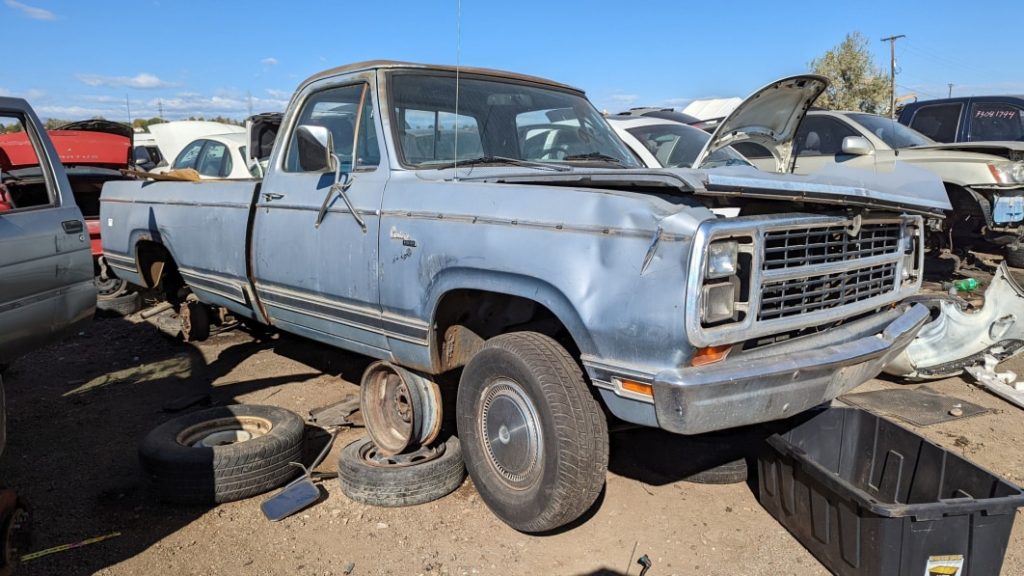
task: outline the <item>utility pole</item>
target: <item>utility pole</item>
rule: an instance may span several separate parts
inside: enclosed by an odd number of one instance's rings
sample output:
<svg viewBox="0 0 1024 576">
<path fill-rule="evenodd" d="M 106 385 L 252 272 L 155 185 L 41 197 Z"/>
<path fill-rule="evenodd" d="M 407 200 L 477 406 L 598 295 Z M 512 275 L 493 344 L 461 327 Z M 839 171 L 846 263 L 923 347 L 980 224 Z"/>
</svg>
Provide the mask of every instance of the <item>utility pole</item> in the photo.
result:
<svg viewBox="0 0 1024 576">
<path fill-rule="evenodd" d="M 890 114 L 891 118 L 895 119 L 895 75 L 896 71 L 895 56 L 895 40 L 907 37 L 901 34 L 888 37 L 881 39 L 882 42 L 888 41 L 890 44 L 890 68 L 891 72 L 890 79 Z"/>
<path fill-rule="evenodd" d="M 948 83 L 948 97 L 951 98 L 952 92 L 952 91 L 954 84 L 952 83 Z"/>
<path fill-rule="evenodd" d="M 126 107 L 128 119 L 128 123 L 130 127 L 132 125 L 132 121 L 129 97 L 126 93 L 125 101 L 126 99 Z"/>
<path fill-rule="evenodd" d="M 159 117 L 162 121 L 163 119 L 163 114 L 162 99 L 158 99 L 158 109 Z"/>
</svg>

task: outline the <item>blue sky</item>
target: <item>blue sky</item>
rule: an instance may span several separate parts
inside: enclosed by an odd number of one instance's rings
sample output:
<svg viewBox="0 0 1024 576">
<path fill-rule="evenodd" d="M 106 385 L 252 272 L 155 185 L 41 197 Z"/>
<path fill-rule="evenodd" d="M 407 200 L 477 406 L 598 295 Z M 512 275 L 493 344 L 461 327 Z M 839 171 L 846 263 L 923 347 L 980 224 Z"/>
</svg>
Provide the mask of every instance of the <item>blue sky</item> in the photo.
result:
<svg viewBox="0 0 1024 576">
<path fill-rule="evenodd" d="M 581 87 L 599 108 L 614 111 L 637 105 L 682 105 L 695 98 L 744 95 L 780 76 L 807 71 L 807 63 L 841 41 L 846 33 L 859 30 L 868 38 L 878 65 L 888 67 L 888 45 L 878 39 L 895 33 L 908 35 L 897 43 L 898 94 L 916 93 L 922 98 L 943 97 L 952 81 L 954 94 L 1024 92 L 1019 35 L 1022 11 L 1018 0 L 978 2 L 769 2 L 595 1 L 587 2 L 462 0 L 461 63 L 544 76 Z M 192 115 L 245 117 L 250 99 L 255 112 L 282 109 L 298 81 L 324 68 L 367 59 L 384 58 L 451 64 L 456 60 L 456 1 L 292 2 L 248 2 L 152 0 L 116 1 L 0 0 L 0 28 L 7 52 L 0 67 L 0 95 L 27 96 L 42 116 L 75 119 L 97 115 L 124 120 L 129 99 L 133 117 L 156 115 L 160 104 L 167 119 Z"/>
</svg>

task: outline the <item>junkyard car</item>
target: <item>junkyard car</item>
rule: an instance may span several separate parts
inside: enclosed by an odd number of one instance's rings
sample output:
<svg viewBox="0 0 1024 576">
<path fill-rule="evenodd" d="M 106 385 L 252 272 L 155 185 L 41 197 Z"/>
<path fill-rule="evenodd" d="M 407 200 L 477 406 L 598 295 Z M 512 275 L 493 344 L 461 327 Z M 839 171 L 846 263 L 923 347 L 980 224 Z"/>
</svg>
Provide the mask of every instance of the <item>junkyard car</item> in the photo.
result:
<svg viewBox="0 0 1024 576">
<path fill-rule="evenodd" d="M 696 167 L 693 164 L 712 136 L 704 130 L 671 120 L 654 117 L 634 117 L 617 115 L 608 117 L 610 125 L 643 165 L 649 167 L 683 168 Z M 751 164 L 730 146 L 716 150 L 704 164 L 704 168 L 738 165 L 749 165 Z"/>
<path fill-rule="evenodd" d="M 865 169 L 882 174 L 889 172 L 899 161 L 935 172 L 945 184 L 952 209 L 948 212 L 944 230 L 952 230 L 953 249 L 969 248 L 980 239 L 1005 247 L 1005 255 L 1012 266 L 1024 267 L 1024 248 L 1020 244 L 1024 231 L 1024 157 L 1008 160 L 1013 151 L 1001 148 L 1006 155 L 991 154 L 996 150 L 978 148 L 976 144 L 937 144 L 921 134 L 886 117 L 856 112 L 810 111 L 796 134 L 796 158 L 792 170 L 799 174 L 809 174 L 834 164 Z M 741 144 L 736 148 L 762 169 L 776 171 L 779 167 L 766 150 L 751 144 Z"/>
<path fill-rule="evenodd" d="M 244 133 L 230 133 L 228 134 L 210 135 L 187 144 L 178 155 L 171 166 L 171 170 L 192 169 L 197 171 L 201 178 L 226 178 L 230 179 L 249 178 L 255 176 L 248 166 L 246 147 L 249 137 Z"/>
<path fill-rule="evenodd" d="M 104 187 L 101 210 L 105 254 L 119 275 L 143 286 L 163 286 L 185 316 L 196 318 L 206 305 L 415 371 L 431 381 L 458 375 L 456 421 L 467 468 L 483 499 L 502 520 L 522 531 L 545 531 L 571 522 L 591 506 L 603 487 L 608 458 L 607 425 L 598 398 L 613 415 L 630 422 L 690 435 L 786 417 L 819 405 L 871 378 L 908 344 L 928 318 L 927 309 L 904 301 L 921 287 L 923 217 L 949 208 L 935 177 L 919 170 L 878 178 L 860 171 L 834 170 L 828 177 L 767 174 L 742 165 L 709 170 L 642 168 L 580 90 L 547 80 L 500 71 L 377 61 L 328 70 L 303 82 L 293 96 L 263 182 L 113 182 Z M 396 430 L 420 430 L 457 389 L 425 386 L 413 410 L 408 395 L 364 396 L 363 410 L 392 416 Z M 803 76 L 768 86 L 761 95 L 798 105 L 818 97 L 825 82 Z M 793 137 L 793 118 L 775 118 L 774 133 Z M 736 217 L 717 217 L 711 208 L 732 207 Z"/>
<path fill-rule="evenodd" d="M 0 189 L 0 370 L 23 353 L 72 331 L 92 316 L 96 301 L 89 237 L 82 214 L 77 205 L 67 176 L 54 147 L 28 103 L 17 98 L 0 98 Z"/>
</svg>

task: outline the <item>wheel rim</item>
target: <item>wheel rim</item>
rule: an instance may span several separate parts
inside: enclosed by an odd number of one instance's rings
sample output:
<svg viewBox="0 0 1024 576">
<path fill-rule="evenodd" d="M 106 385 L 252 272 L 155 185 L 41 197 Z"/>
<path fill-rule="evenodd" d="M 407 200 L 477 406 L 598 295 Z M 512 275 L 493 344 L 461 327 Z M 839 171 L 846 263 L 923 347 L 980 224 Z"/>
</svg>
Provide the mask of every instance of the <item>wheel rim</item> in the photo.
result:
<svg viewBox="0 0 1024 576">
<path fill-rule="evenodd" d="M 189 427 L 181 431 L 176 438 L 177 442 L 183 446 L 197 448 L 211 448 L 236 444 L 247 442 L 266 435 L 273 427 L 272 423 L 264 418 L 248 416 L 236 416 L 205 421 Z"/>
<path fill-rule="evenodd" d="M 128 288 L 128 282 L 119 278 L 107 278 L 95 277 L 95 284 L 97 289 L 98 297 L 103 298 L 114 298 L 122 295 L 126 293 Z"/>
<path fill-rule="evenodd" d="M 368 434 L 381 453 L 392 455 L 427 445 L 434 441 L 439 433 L 441 421 L 440 392 L 435 384 L 406 370 L 382 362 L 371 365 L 364 374 L 361 384 L 360 406 Z"/>
<path fill-rule="evenodd" d="M 543 451 L 543 436 L 536 408 L 524 389 L 517 383 L 509 379 L 499 379 L 487 385 L 482 394 L 480 425 L 480 432 L 490 463 L 504 481 L 514 488 L 524 488 L 532 484 L 539 474 Z"/>
<path fill-rule="evenodd" d="M 423 447 L 413 452 L 394 455 L 384 454 L 372 441 L 366 443 L 359 451 L 360 458 L 369 465 L 380 467 L 406 467 L 424 463 L 436 459 L 445 453 L 445 444 L 441 444 L 435 447 Z"/>
</svg>

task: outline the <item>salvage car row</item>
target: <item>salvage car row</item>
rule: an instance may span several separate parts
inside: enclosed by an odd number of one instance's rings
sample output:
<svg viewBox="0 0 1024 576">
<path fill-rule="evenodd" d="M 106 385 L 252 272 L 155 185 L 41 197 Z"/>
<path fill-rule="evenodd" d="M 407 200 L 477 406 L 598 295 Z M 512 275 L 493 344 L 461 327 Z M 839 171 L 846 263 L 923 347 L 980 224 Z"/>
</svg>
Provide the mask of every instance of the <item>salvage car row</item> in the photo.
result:
<svg viewBox="0 0 1024 576">
<path fill-rule="evenodd" d="M 341 468 L 406 468 L 408 454 L 458 455 L 486 505 L 509 526 L 528 533 L 554 530 L 577 519 L 597 500 L 608 468 L 608 415 L 629 423 L 693 435 L 782 419 L 813 409 L 872 378 L 898 357 L 918 378 L 929 375 L 906 353 L 924 327 L 937 321 L 920 295 L 927 276 L 926 257 L 954 253 L 941 239 L 957 233 L 951 183 L 972 191 L 973 208 L 993 215 L 981 230 L 984 240 L 1016 246 L 1021 218 L 1014 212 L 1024 176 L 1019 161 L 931 145 L 903 126 L 867 115 L 806 112 L 827 85 L 821 76 L 796 76 L 768 84 L 718 124 L 713 136 L 671 120 L 647 117 L 604 118 L 577 88 L 544 79 L 492 70 L 373 61 L 331 69 L 303 81 L 273 132 L 250 130 L 250 138 L 208 136 L 184 146 L 167 173 L 150 182 L 124 176 L 107 180 L 98 199 L 103 261 L 117 280 L 158 292 L 180 312 L 185 339 L 202 339 L 214 317 L 233 316 L 377 359 L 363 375 L 361 407 L 370 440 L 344 453 Z M 37 296 L 44 282 L 28 252 L 0 252 L 0 275 L 17 279 L 20 291 L 0 305 L 0 320 L 16 334 L 69 327 L 92 313 L 92 269 L 85 273 L 85 225 L 74 204 L 59 157 L 25 103 L 3 100 L 0 113 L 22 122 L 40 167 L 33 181 L 0 160 L 13 209 L 0 215 L 0 241 L 19 217 L 34 216 L 67 254 L 51 299 Z M 195 483 L 169 488 L 179 500 L 266 491 L 289 479 L 291 445 L 239 468 L 226 459 L 208 486 Z M 217 451 L 219 435 L 245 432 L 254 444 L 277 434 L 256 414 L 225 426 L 222 415 L 205 422 L 193 418 L 161 431 L 187 448 Z M 149 477 L 165 488 L 181 449 L 150 448 L 143 451 Z M 1015 352 L 1009 328 L 981 351 Z M 447 471 L 442 482 L 415 486 L 435 496 L 458 485 Z M 939 364 L 962 360 L 960 349 L 937 355 Z M 56 220 L 32 207 L 63 209 Z M 454 430 L 443 422 L 454 407 Z M 936 176 L 937 161 L 951 167 Z"/>
</svg>

